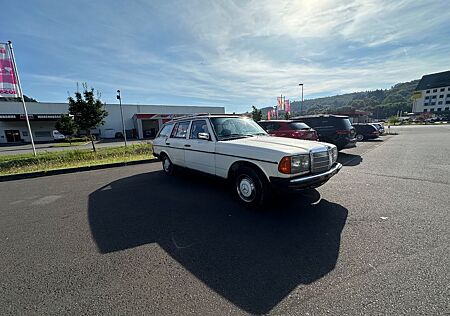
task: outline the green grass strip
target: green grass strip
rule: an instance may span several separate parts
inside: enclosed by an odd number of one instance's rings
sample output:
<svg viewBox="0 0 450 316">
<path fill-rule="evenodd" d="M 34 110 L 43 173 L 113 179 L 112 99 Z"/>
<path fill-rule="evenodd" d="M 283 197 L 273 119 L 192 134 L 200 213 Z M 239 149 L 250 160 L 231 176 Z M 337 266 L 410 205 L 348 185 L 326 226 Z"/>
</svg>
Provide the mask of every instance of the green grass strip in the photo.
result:
<svg viewBox="0 0 450 316">
<path fill-rule="evenodd" d="M 94 153 L 92 149 L 72 150 L 68 150 L 53 152 L 39 152 L 35 158 L 32 154 L 4 155 L 0 156 L 0 175 L 19 174 L 40 171 L 45 171 L 69 168 L 90 166 L 113 163 L 126 162 L 149 159 L 153 158 L 151 145 L 147 144 L 138 144 L 125 147 L 100 148 Z"/>
</svg>

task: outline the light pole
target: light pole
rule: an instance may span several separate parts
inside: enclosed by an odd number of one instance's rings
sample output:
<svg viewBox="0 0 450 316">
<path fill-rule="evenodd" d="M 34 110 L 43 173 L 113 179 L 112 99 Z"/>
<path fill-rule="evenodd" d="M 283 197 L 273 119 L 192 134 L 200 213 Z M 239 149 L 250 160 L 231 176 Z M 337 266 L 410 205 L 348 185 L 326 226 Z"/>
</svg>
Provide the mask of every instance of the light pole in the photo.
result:
<svg viewBox="0 0 450 316">
<path fill-rule="evenodd" d="M 301 103 L 300 112 L 300 116 L 302 115 L 303 107 L 304 103 L 303 105 L 304 101 L 303 96 L 303 83 L 299 83 L 299 87 L 300 85 L 302 90 L 301 99 Z"/>
<path fill-rule="evenodd" d="M 119 101 L 120 110 L 121 114 L 122 126 L 124 139 L 125 147 L 127 146 L 127 140 L 124 121 L 123 115 L 123 111 L 122 107 L 121 98 L 120 90 L 117 90 L 117 98 Z"/>
</svg>

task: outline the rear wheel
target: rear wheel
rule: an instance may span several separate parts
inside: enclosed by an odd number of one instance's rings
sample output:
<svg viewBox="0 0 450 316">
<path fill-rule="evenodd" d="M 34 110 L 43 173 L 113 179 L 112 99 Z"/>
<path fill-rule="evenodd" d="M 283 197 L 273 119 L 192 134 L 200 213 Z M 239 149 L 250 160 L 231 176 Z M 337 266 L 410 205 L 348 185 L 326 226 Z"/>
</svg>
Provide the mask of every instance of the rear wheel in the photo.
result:
<svg viewBox="0 0 450 316">
<path fill-rule="evenodd" d="M 236 173 L 234 184 L 238 200 L 243 204 L 248 207 L 253 208 L 258 208 L 263 206 L 263 205 L 268 199 L 269 192 L 268 187 L 267 180 L 261 175 L 252 168 L 244 166 L 239 168 Z"/>
<path fill-rule="evenodd" d="M 365 137 L 361 134 L 357 134 L 356 137 L 357 141 L 362 141 L 364 138 Z"/>
<path fill-rule="evenodd" d="M 162 155 L 161 160 L 162 162 L 162 166 L 165 173 L 169 175 L 173 175 L 174 174 L 174 170 L 175 168 L 171 161 L 167 155 Z"/>
</svg>

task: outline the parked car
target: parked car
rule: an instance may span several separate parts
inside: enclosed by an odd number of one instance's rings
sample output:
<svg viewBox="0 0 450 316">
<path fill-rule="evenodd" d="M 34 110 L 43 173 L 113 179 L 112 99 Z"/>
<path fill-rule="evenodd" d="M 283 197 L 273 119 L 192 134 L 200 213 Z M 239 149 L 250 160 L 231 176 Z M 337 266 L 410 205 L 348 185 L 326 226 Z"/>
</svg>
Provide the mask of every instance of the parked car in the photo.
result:
<svg viewBox="0 0 450 316">
<path fill-rule="evenodd" d="M 356 137 L 357 141 L 361 141 L 367 139 L 374 139 L 379 137 L 380 133 L 377 127 L 372 124 L 358 123 L 360 124 L 355 124 L 353 125 L 356 131 Z"/>
<path fill-rule="evenodd" d="M 378 128 L 380 135 L 381 135 L 385 133 L 384 125 L 381 123 L 373 123 L 371 124 Z"/>
<path fill-rule="evenodd" d="M 161 160 L 164 172 L 169 175 L 173 174 L 177 167 L 185 167 L 227 179 L 233 184 L 235 193 L 240 202 L 249 207 L 261 207 L 268 198 L 272 190 L 298 190 L 318 187 L 325 183 L 341 169 L 342 165 L 336 162 L 338 153 L 336 146 L 319 142 L 269 136 L 254 120 L 245 117 L 234 115 L 218 115 L 204 114 L 200 115 L 179 118 L 163 125 L 153 142 L 154 155 Z"/>
<path fill-rule="evenodd" d="M 318 141 L 318 136 L 316 131 L 306 124 L 302 122 L 298 122 L 291 120 L 272 120 L 268 121 L 265 120 L 257 122 L 268 134 L 272 136 L 292 138 Z"/>
<path fill-rule="evenodd" d="M 320 141 L 330 143 L 336 145 L 339 150 L 350 147 L 354 147 L 356 145 L 355 132 L 347 116 L 333 115 L 312 115 L 310 116 L 304 116 L 296 117 L 294 121 L 303 122 L 310 126 L 316 130 Z"/>
<path fill-rule="evenodd" d="M 53 139 L 56 141 L 60 140 L 64 140 L 66 138 L 65 135 L 64 135 L 57 130 L 53 130 L 52 133 Z"/>
</svg>

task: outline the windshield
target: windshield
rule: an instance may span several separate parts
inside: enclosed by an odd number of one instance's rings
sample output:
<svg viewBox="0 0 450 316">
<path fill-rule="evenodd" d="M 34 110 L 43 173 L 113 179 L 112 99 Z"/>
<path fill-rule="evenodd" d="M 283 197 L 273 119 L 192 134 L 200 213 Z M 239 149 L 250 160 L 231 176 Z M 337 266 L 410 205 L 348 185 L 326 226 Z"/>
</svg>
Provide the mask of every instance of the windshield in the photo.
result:
<svg viewBox="0 0 450 316">
<path fill-rule="evenodd" d="M 268 135 L 256 122 L 251 119 L 242 117 L 219 117 L 217 118 L 211 118 L 212 125 L 219 140 L 226 140 L 239 138 L 250 137 L 260 135 Z"/>
</svg>

